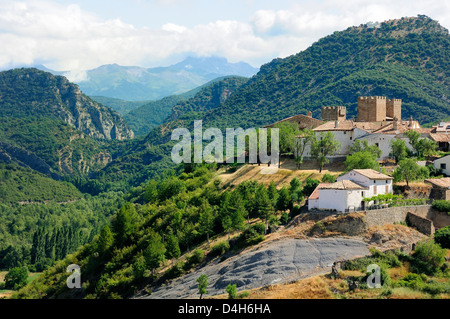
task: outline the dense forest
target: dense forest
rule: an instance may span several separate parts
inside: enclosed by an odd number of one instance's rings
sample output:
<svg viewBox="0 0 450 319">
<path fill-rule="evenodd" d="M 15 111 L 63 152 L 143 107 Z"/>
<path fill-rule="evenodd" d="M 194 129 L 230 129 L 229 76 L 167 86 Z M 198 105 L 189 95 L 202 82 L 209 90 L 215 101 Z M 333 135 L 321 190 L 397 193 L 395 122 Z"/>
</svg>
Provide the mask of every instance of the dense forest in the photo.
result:
<svg viewBox="0 0 450 319">
<path fill-rule="evenodd" d="M 91 298 L 117 298 L 128 297 L 145 286 L 156 284 L 161 280 L 175 278 L 208 258 L 212 258 L 227 252 L 237 252 L 243 248 L 262 241 L 273 225 L 285 223 L 300 211 L 296 204 L 311 193 L 319 181 L 309 180 L 303 185 L 299 180 L 294 178 L 289 185 L 278 190 L 273 183 L 269 187 L 254 181 L 245 181 L 233 190 L 223 190 L 220 181 L 214 178 L 216 171 L 216 164 L 205 164 L 201 165 L 184 165 L 180 174 L 169 177 L 159 182 L 152 180 L 131 192 L 126 203 L 118 210 L 109 223 L 105 225 L 91 243 L 84 246 L 48 270 L 30 286 L 19 292 L 17 298 L 50 298 L 64 293 L 69 297 L 81 297 L 71 295 L 65 284 L 66 275 L 61 274 L 71 262 L 80 265 L 83 274 L 82 297 Z M 232 240 L 225 239 L 211 248 L 205 257 L 205 251 L 197 248 L 199 244 L 208 242 L 213 238 L 224 236 L 229 239 L 231 234 L 238 232 L 238 236 Z M 168 262 L 173 267 L 161 273 L 162 266 Z M 260 219 L 260 223 L 248 223 L 255 218 Z M 188 252 L 187 260 L 179 257 Z M 35 237 L 36 241 L 43 234 L 39 233 Z M 52 240 L 50 235 L 45 240 Z"/>
</svg>

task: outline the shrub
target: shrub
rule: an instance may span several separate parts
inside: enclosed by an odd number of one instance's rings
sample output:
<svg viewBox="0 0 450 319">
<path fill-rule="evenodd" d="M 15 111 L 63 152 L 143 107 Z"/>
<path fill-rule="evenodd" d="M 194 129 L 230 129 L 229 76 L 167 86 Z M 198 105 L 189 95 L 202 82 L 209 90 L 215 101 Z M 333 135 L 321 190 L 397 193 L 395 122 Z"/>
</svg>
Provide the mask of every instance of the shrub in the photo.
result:
<svg viewBox="0 0 450 319">
<path fill-rule="evenodd" d="M 184 271 L 183 270 L 185 263 L 181 261 L 179 261 L 168 270 L 165 273 L 165 274 L 169 280 L 170 279 L 176 278 L 182 275 Z"/>
<path fill-rule="evenodd" d="M 418 274 L 412 273 L 408 273 L 407 275 L 400 280 L 396 281 L 393 285 L 396 287 L 407 287 L 412 289 L 416 289 L 421 290 L 424 286 L 424 282 L 422 278 L 423 277 Z"/>
<path fill-rule="evenodd" d="M 236 284 L 231 285 L 230 283 L 226 288 L 226 292 L 228 293 L 228 299 L 236 299 L 237 293 Z"/>
<path fill-rule="evenodd" d="M 286 224 L 289 220 L 289 214 L 285 212 L 283 213 L 282 214 L 280 218 L 280 222 L 283 224 Z"/>
<path fill-rule="evenodd" d="M 204 259 L 205 253 L 205 251 L 200 249 L 196 249 L 191 255 L 187 257 L 187 264 L 190 266 L 196 265 L 201 263 Z"/>
<path fill-rule="evenodd" d="M 257 232 L 255 229 L 256 224 L 255 226 L 248 228 L 242 232 L 242 233 L 237 239 L 236 244 L 237 248 L 244 248 L 248 246 L 254 245 L 264 240 L 266 238 L 262 234 Z"/>
<path fill-rule="evenodd" d="M 322 180 L 323 183 L 332 183 L 336 182 L 336 177 L 330 174 L 327 173 L 323 175 Z"/>
<path fill-rule="evenodd" d="M 440 270 L 440 268 L 444 265 L 445 261 L 446 250 L 439 245 L 435 244 L 433 240 L 425 240 L 418 243 L 414 252 L 412 255 L 413 261 L 411 265 L 416 273 L 424 273 L 428 275 L 434 274 Z"/>
<path fill-rule="evenodd" d="M 441 212 L 445 212 L 449 213 L 450 211 L 450 200 L 436 200 L 432 202 L 432 207 Z"/>
<path fill-rule="evenodd" d="M 11 269 L 10 269 L 8 273 L 6 274 L 4 279 L 5 281 L 5 288 L 14 289 L 14 290 L 18 290 L 23 287 L 26 286 L 28 277 L 28 269 L 25 267 L 16 267 Z"/>
<path fill-rule="evenodd" d="M 217 245 L 212 246 L 211 250 L 209 254 L 212 257 L 218 256 L 223 254 L 229 251 L 230 247 L 230 245 L 228 241 L 222 241 L 216 244 Z"/>
<path fill-rule="evenodd" d="M 445 226 L 447 227 L 441 228 L 435 232 L 434 237 L 435 243 L 439 244 L 442 248 L 450 249 L 450 226 Z"/>
<path fill-rule="evenodd" d="M 264 235 L 266 226 L 265 225 L 264 223 L 259 223 L 257 224 L 256 224 L 252 226 L 251 225 L 251 229 L 255 230 L 257 234 Z"/>
</svg>

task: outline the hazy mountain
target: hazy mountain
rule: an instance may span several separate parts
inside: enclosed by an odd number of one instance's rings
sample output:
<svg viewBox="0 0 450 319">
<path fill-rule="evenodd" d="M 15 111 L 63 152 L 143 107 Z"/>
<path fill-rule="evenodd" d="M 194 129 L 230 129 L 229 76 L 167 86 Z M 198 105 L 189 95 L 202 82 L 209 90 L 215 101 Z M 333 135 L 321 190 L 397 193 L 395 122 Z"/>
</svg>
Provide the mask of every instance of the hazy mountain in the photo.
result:
<svg viewBox="0 0 450 319">
<path fill-rule="evenodd" d="M 134 66 L 122 66 L 115 64 L 105 65 L 86 72 L 86 80 L 77 82 L 84 93 L 88 95 L 97 96 L 103 96 L 121 99 L 129 101 L 156 100 L 172 95 L 183 93 L 202 85 L 214 79 L 222 76 L 233 75 L 249 77 L 255 74 L 258 70 L 243 62 L 237 63 L 229 63 L 226 59 L 214 57 L 208 58 L 194 58 L 190 57 L 179 63 L 168 67 L 146 68 Z"/>
</svg>

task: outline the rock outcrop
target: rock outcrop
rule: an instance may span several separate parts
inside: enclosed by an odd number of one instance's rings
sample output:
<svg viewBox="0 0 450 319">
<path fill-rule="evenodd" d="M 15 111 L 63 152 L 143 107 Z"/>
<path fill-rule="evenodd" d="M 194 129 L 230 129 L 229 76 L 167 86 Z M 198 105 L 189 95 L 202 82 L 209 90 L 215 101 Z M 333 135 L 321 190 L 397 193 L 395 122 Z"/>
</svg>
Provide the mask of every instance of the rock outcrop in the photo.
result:
<svg viewBox="0 0 450 319">
<path fill-rule="evenodd" d="M 50 73 L 31 68 L 23 68 L 0 72 L 0 110 L 3 116 L 41 116 L 57 118 L 64 121 L 71 126 L 94 138 L 123 140 L 133 138 L 134 134 L 120 115 L 113 110 L 96 102 L 82 93 L 78 85 L 72 83 L 62 76 L 55 76 Z"/>
</svg>

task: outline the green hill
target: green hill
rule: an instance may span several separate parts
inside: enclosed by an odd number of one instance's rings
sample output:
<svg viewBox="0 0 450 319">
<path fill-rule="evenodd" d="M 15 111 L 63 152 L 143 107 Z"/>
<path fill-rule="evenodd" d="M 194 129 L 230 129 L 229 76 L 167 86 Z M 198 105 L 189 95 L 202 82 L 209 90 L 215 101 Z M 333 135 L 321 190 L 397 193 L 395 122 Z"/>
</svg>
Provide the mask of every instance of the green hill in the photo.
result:
<svg viewBox="0 0 450 319">
<path fill-rule="evenodd" d="M 220 107 L 203 115 L 204 126 L 221 127 L 259 127 L 287 117 L 312 111 L 314 117 L 320 117 L 321 106 L 347 106 L 348 117 L 356 115 L 357 97 L 371 95 L 402 99 L 402 113 L 404 118 L 412 117 L 423 124 L 444 119 L 450 114 L 449 93 L 449 65 L 448 54 L 450 47 L 450 40 L 448 31 L 433 20 L 425 16 L 414 18 L 405 18 L 383 22 L 377 28 L 363 25 L 336 32 L 319 40 L 304 51 L 283 59 L 276 59 L 262 66 L 260 72 L 241 88 Z"/>
<path fill-rule="evenodd" d="M 76 200 L 82 198 L 82 194 L 76 187 L 69 183 L 56 181 L 44 175 L 33 170 L 24 168 L 13 164 L 5 164 L 0 162 L 0 203 L 6 204 L 11 203 L 20 203 L 18 202 L 29 203 L 50 201 L 61 202 L 66 202 Z"/>
<path fill-rule="evenodd" d="M 179 116 L 181 113 L 190 111 L 201 112 L 216 107 L 225 100 L 228 94 L 235 91 L 237 87 L 247 81 L 247 78 L 241 77 L 221 77 L 211 81 L 206 84 L 189 91 L 182 94 L 169 96 L 159 100 L 147 103 L 135 109 L 124 115 L 124 118 L 137 136 L 142 135 L 146 135 L 152 131 L 152 129 Z"/>
</svg>

